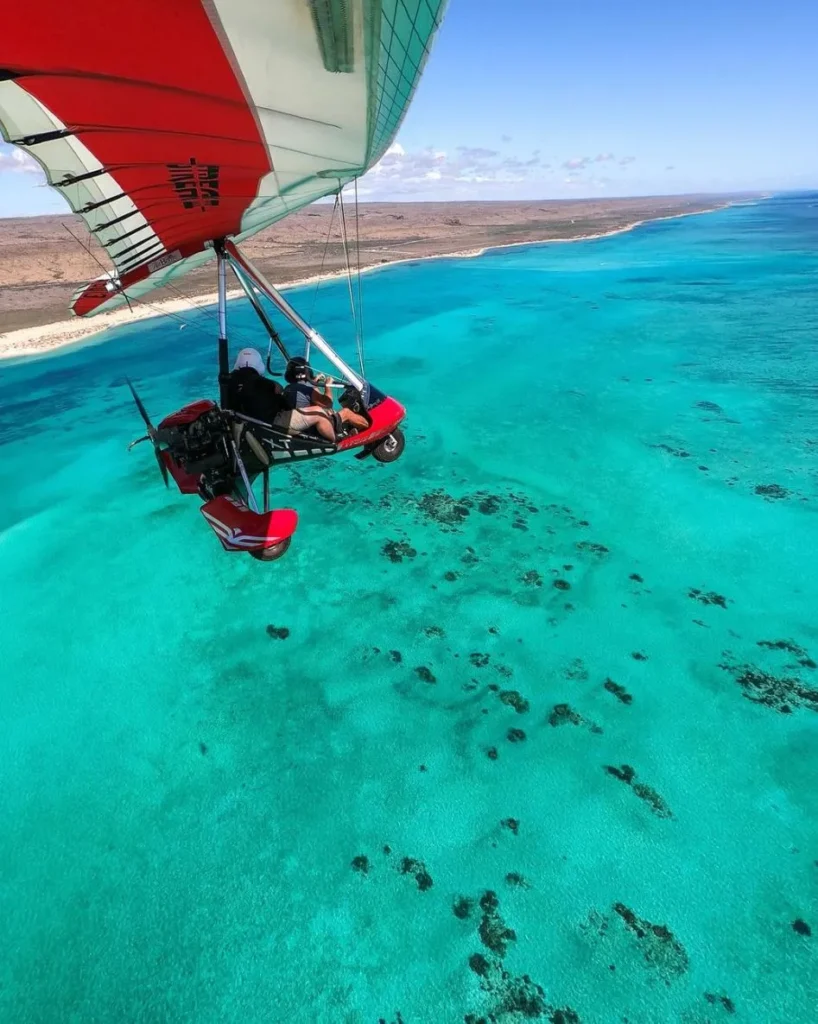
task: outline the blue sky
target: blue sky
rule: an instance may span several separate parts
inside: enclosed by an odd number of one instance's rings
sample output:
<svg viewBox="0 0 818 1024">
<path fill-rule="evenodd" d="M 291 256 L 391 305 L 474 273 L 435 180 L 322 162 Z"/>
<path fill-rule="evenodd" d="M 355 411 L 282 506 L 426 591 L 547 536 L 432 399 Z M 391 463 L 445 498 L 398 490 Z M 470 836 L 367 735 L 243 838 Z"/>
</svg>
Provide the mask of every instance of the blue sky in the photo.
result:
<svg viewBox="0 0 818 1024">
<path fill-rule="evenodd" d="M 452 0 L 423 78 L 393 151 L 361 184 L 361 199 L 536 199 L 758 189 L 818 188 L 818 134 L 815 109 L 818 102 L 818 4 L 809 0 L 622 0 Z M 41 175 L 19 162 L 8 146 L 0 146 L 0 217 L 65 210 L 61 196 L 42 185 Z"/>
</svg>

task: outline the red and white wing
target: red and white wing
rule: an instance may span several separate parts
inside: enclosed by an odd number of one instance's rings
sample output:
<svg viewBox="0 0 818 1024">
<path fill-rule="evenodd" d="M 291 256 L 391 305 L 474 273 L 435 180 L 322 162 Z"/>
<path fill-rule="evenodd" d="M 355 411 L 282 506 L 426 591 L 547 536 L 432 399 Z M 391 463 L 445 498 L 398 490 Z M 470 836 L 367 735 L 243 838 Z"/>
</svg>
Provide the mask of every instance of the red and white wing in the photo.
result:
<svg viewBox="0 0 818 1024">
<path fill-rule="evenodd" d="M 14 3 L 0 23 L 0 129 L 6 139 L 28 151 L 105 248 L 117 270 L 90 283 L 74 297 L 72 311 L 81 316 L 107 310 L 174 280 L 212 257 L 212 241 L 229 236 L 239 241 L 360 176 L 380 158 L 393 140 L 420 76 L 447 0 L 146 0 L 118 7 L 107 0 L 37 0 L 36 4 Z"/>
</svg>

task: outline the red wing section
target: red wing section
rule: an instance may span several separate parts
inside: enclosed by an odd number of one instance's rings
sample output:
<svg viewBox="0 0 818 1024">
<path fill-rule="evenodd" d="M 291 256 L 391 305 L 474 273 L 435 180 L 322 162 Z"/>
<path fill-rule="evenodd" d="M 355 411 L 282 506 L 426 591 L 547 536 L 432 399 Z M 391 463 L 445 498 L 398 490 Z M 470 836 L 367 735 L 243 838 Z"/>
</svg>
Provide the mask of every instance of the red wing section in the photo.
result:
<svg viewBox="0 0 818 1024">
<path fill-rule="evenodd" d="M 257 194 L 260 179 L 271 170 L 269 155 L 231 60 L 229 46 L 211 21 L 202 0 L 144 0 L 119 6 L 107 0 L 37 0 L 36 24 L 32 22 L 31 3 L 4 4 L 0 36 L 0 84 L 5 83 L 6 136 L 23 145 L 46 166 L 50 177 L 107 247 L 125 287 L 165 264 L 201 250 L 206 241 L 239 232 L 242 215 Z M 93 282 L 77 302 L 76 313 L 87 313 L 110 294 L 101 282 Z M 54 166 L 57 143 L 65 139 L 58 153 L 67 157 L 63 174 Z M 32 123 L 48 129 L 27 134 Z M 32 107 L 30 96 L 47 110 Z"/>
</svg>

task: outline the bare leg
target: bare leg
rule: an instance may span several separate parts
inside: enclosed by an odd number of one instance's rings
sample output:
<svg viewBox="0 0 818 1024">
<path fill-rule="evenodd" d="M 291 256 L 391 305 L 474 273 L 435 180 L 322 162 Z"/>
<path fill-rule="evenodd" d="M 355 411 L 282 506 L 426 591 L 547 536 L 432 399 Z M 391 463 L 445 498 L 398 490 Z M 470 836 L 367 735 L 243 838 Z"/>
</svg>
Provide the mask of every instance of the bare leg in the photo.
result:
<svg viewBox="0 0 818 1024">
<path fill-rule="evenodd" d="M 315 427 L 322 438 L 330 442 L 335 443 L 336 439 L 335 431 L 331 421 L 323 412 L 316 414 L 305 414 L 306 419 L 309 427 Z"/>
<path fill-rule="evenodd" d="M 354 427 L 360 431 L 367 429 L 369 424 L 365 417 L 346 408 L 341 408 L 340 413 L 341 420 L 345 425 Z"/>
</svg>

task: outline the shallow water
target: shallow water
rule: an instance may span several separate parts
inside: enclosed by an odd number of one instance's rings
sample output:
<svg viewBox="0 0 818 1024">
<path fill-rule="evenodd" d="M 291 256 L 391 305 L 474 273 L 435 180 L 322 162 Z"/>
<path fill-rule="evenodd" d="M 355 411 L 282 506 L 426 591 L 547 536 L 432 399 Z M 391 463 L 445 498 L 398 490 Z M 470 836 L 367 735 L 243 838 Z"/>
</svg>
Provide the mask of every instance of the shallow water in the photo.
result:
<svg viewBox="0 0 818 1024">
<path fill-rule="evenodd" d="M 107 341 L 0 372 L 0 652 L 4 736 L 0 791 L 0 1019 L 17 1022 L 290 1022 L 446 1024 L 472 1019 L 701 1024 L 731 1020 L 813 1022 L 818 998 L 818 519 L 818 198 L 793 197 L 649 226 L 606 240 L 498 251 L 477 259 L 406 264 L 364 279 L 368 375 L 408 406 L 406 455 L 393 467 L 341 458 L 280 471 L 277 503 L 297 508 L 302 519 L 290 553 L 272 567 L 223 553 L 190 499 L 164 491 L 146 449 L 124 450 L 141 427 L 123 381 L 131 375 L 156 418 L 213 390 L 212 313 L 121 328 Z M 326 285 L 317 293 L 315 322 L 353 358 L 345 285 Z M 235 344 L 251 340 L 253 314 L 235 302 L 229 309 Z M 315 293 L 304 289 L 298 303 L 309 312 Z"/>
</svg>

